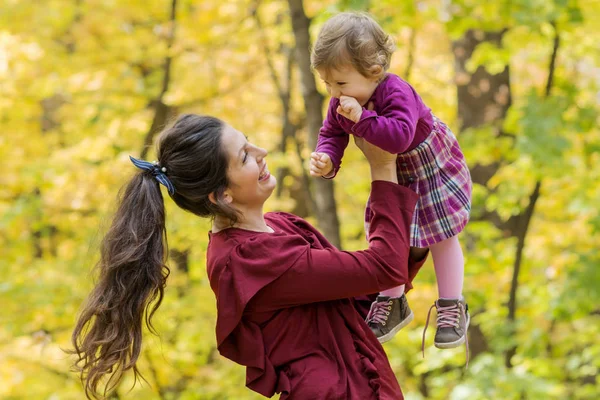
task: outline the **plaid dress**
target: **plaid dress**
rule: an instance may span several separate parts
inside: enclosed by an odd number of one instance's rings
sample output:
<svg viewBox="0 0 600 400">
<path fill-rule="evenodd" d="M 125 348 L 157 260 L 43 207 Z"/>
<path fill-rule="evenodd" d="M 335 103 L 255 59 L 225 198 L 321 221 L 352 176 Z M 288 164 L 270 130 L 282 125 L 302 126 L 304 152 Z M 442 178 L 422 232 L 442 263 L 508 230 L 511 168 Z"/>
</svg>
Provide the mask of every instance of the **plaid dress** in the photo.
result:
<svg viewBox="0 0 600 400">
<path fill-rule="evenodd" d="M 412 221 L 410 244 L 413 247 L 425 248 L 459 234 L 464 228 L 468 220 L 471 207 L 472 183 L 470 173 L 461 150 L 455 136 L 446 125 L 434 116 L 433 129 L 427 138 L 413 150 L 398 155 L 397 162 L 397 171 L 399 184 L 406 186 L 420 195 Z M 367 233 L 372 214 L 368 200 L 365 212 L 365 230 Z"/>
</svg>

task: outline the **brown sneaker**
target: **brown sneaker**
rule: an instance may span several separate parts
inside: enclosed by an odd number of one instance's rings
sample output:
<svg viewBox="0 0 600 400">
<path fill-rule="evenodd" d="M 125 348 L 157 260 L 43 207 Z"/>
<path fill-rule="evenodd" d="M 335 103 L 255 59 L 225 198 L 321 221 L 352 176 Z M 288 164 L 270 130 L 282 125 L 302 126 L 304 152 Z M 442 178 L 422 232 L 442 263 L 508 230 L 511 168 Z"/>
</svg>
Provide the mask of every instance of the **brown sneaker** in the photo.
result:
<svg viewBox="0 0 600 400">
<path fill-rule="evenodd" d="M 378 339 L 380 343 L 386 342 L 393 338 L 395 334 L 413 320 L 414 316 L 412 311 L 409 306 L 404 294 L 398 298 L 391 298 L 387 296 L 378 296 L 375 302 L 372 303 L 371 308 L 367 316 L 366 321 L 372 331 Z"/>
<path fill-rule="evenodd" d="M 470 321 L 470 316 L 468 310 L 468 306 L 463 298 L 459 299 L 442 299 L 440 298 L 431 306 L 428 314 L 425 328 L 423 334 L 422 351 L 424 352 L 425 333 L 429 322 L 431 311 L 436 306 L 437 316 L 437 328 L 434 341 L 434 345 L 438 348 L 443 349 L 458 347 L 465 342 L 467 357 L 467 366 L 469 353 L 467 332 Z"/>
</svg>

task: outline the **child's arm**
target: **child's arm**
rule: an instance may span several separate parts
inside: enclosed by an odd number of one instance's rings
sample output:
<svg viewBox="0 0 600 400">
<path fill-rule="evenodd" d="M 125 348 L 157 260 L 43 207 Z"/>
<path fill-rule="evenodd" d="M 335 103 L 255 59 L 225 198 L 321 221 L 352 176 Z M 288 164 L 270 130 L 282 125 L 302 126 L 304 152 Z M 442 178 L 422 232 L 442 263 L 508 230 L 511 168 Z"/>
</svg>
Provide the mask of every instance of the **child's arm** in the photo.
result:
<svg viewBox="0 0 600 400">
<path fill-rule="evenodd" d="M 375 111 L 371 110 L 363 109 L 359 120 L 354 125 L 352 129 L 353 133 L 357 136 L 362 137 L 369 142 L 389 152 L 398 154 L 407 150 L 415 137 L 416 129 L 419 118 L 419 112 L 418 108 L 419 100 L 414 92 L 407 88 L 396 88 L 388 94 L 384 105 L 379 114 Z"/>
<path fill-rule="evenodd" d="M 339 99 L 331 98 L 327 114 L 319 133 L 317 146 L 315 152 L 327 154 L 331 160 L 333 168 L 329 172 L 325 171 L 323 177 L 330 179 L 334 177 L 339 170 L 344 152 L 349 142 L 349 136 L 342 128 L 335 117 L 336 110 L 339 103 Z"/>
</svg>

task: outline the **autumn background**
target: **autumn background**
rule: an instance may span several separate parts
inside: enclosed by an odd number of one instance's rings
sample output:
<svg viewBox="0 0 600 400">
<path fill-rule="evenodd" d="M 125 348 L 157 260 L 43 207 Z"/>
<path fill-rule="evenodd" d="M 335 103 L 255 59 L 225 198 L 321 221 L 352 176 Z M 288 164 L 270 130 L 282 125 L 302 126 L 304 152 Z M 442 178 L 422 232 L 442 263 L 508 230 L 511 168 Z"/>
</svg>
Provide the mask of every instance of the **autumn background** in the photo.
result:
<svg viewBox="0 0 600 400">
<path fill-rule="evenodd" d="M 434 328 L 428 331 L 425 358 L 419 353 L 426 312 L 437 296 L 432 264 L 422 270 L 409 297 L 417 318 L 384 347 L 408 399 L 600 399 L 600 213 L 600 23 L 600 2 L 595 0 L 262 0 L 58 0 L 32 1 L 2 0 L 0 7 L 0 385 L 0 399 L 83 399 L 82 389 L 65 352 L 77 312 L 92 285 L 99 242 L 110 221 L 119 189 L 135 171 L 127 155 L 153 160 L 152 143 L 160 129 L 180 112 L 218 115 L 270 151 L 269 162 L 280 183 L 267 208 L 294 212 L 314 222 L 333 242 L 349 250 L 365 248 L 362 214 L 369 187 L 368 167 L 352 144 L 335 182 L 307 177 L 307 157 L 314 147 L 326 104 L 325 89 L 309 68 L 309 44 L 327 17 L 338 10 L 369 10 L 398 43 L 390 70 L 411 82 L 429 106 L 456 132 L 475 180 L 472 219 L 461 239 L 467 259 L 465 289 L 472 313 L 470 366 L 465 370 L 465 348 L 441 351 L 432 346 Z M 111 399 L 260 399 L 244 386 L 244 369 L 221 357 L 215 349 L 215 302 L 204 271 L 208 222 L 180 211 L 167 199 L 171 274 L 165 300 L 154 321 L 160 337 L 147 335 L 139 365 L 148 382 L 135 386 L 128 375 Z"/>
</svg>

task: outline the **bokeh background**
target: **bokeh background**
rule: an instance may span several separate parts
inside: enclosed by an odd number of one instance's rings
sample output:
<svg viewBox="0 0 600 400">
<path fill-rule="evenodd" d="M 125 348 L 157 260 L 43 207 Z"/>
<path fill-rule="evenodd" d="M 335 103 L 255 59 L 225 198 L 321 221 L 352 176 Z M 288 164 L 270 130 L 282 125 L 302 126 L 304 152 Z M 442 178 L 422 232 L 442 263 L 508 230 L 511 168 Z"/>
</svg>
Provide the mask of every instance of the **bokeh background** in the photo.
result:
<svg viewBox="0 0 600 400">
<path fill-rule="evenodd" d="M 465 348 L 441 351 L 432 346 L 434 328 L 428 331 L 425 358 L 419 353 L 426 312 L 437 296 L 432 264 L 425 265 L 408 297 L 417 318 L 384 347 L 408 399 L 599 399 L 600 354 L 600 135 L 600 1 L 590 0 L 221 0 L 2 0 L 0 7 L 0 399 L 83 399 L 79 378 L 68 369 L 72 360 L 65 354 L 77 312 L 92 287 L 99 243 L 110 221 L 119 188 L 136 172 L 127 155 L 153 159 L 152 141 L 176 114 L 191 112 L 219 116 L 270 151 L 269 162 L 280 183 L 267 208 L 293 212 L 309 219 L 346 250 L 365 248 L 362 210 L 369 191 L 368 167 L 351 144 L 340 173 L 333 183 L 307 177 L 306 167 L 327 103 L 325 89 L 309 68 L 308 46 L 325 20 L 338 10 L 369 10 L 398 43 L 390 70 L 411 82 L 432 110 L 456 132 L 475 180 L 473 218 L 461 238 L 467 258 L 465 292 L 472 313 L 470 366 L 465 370 Z M 154 321 L 160 337 L 147 335 L 139 365 L 148 382 L 135 385 L 128 374 L 111 399 L 260 399 L 245 387 L 244 369 L 221 357 L 215 349 L 215 301 L 204 272 L 208 222 L 180 211 L 167 199 L 171 274 L 165 300 Z"/>
</svg>

